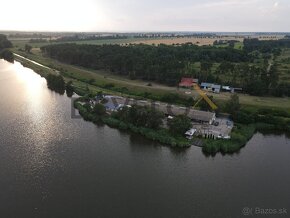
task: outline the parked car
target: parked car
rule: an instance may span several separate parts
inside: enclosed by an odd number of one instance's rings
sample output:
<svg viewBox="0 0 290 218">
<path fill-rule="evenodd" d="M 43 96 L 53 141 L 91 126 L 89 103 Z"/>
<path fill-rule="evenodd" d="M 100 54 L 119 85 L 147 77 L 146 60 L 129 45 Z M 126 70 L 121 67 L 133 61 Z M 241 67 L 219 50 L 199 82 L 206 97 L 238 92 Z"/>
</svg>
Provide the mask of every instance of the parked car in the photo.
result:
<svg viewBox="0 0 290 218">
<path fill-rule="evenodd" d="M 185 134 L 187 139 L 192 139 L 193 135 L 195 134 L 197 130 L 195 129 L 192 129 L 188 130 Z"/>
</svg>

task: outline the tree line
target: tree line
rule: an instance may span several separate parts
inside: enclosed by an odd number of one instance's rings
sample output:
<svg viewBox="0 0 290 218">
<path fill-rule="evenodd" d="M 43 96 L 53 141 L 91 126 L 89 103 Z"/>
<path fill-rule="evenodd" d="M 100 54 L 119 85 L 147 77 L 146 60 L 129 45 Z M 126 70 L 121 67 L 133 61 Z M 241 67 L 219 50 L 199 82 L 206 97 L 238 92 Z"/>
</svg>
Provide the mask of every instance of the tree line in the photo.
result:
<svg viewBox="0 0 290 218">
<path fill-rule="evenodd" d="M 272 53 L 279 52 L 281 48 L 290 48 L 290 39 L 287 38 L 278 40 L 260 40 L 256 38 L 252 38 L 254 39 L 244 39 L 244 50 L 246 50 L 248 52 L 259 51 L 263 53 Z"/>
<path fill-rule="evenodd" d="M 88 45 L 66 44 L 57 44 L 55 45 L 49 45 L 41 48 L 42 52 L 50 57 L 65 63 L 93 69 L 105 69 L 117 74 L 130 77 L 132 79 L 142 79 L 151 81 L 155 81 L 172 86 L 177 85 L 181 77 L 185 75 L 184 69 L 188 62 L 196 62 L 200 61 L 207 62 L 220 62 L 224 61 L 235 62 L 246 62 L 251 60 L 251 57 L 244 52 L 230 48 L 201 47 L 191 44 L 187 44 L 179 46 L 160 45 L 156 46 L 144 45 L 130 45 L 126 46 L 114 45 Z"/>
<path fill-rule="evenodd" d="M 279 81 L 279 73 L 275 64 L 269 68 L 269 61 L 272 56 L 276 57 L 280 53 L 282 48 L 289 46 L 287 40 L 260 41 L 257 39 L 245 39 L 245 48 L 242 50 L 238 50 L 231 47 L 219 48 L 208 46 L 197 46 L 190 43 L 178 46 L 164 45 L 153 46 L 144 44 L 123 46 L 117 45 L 91 45 L 63 44 L 48 45 L 41 48 L 42 52 L 46 55 L 59 61 L 70 64 L 98 70 L 103 69 L 110 71 L 114 74 L 128 77 L 132 79 L 141 79 L 149 81 L 154 81 L 171 86 L 176 86 L 182 77 L 186 76 L 198 78 L 200 82 L 209 82 L 241 88 L 248 94 L 260 96 L 270 95 L 279 96 L 290 96 L 290 83 Z M 201 70 L 197 70 L 193 65 L 199 61 Z M 262 60 L 263 64 L 255 64 L 256 60 Z M 214 67 L 217 62 L 219 64 Z"/>
</svg>

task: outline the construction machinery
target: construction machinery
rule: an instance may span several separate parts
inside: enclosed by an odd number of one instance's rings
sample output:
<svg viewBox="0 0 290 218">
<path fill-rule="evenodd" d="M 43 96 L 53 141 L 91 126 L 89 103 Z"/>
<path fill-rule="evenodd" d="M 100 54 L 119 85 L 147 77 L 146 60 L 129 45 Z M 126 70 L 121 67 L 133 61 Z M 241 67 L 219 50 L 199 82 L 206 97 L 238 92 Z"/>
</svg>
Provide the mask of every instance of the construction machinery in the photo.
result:
<svg viewBox="0 0 290 218">
<path fill-rule="evenodd" d="M 205 100 L 212 109 L 212 110 L 216 110 L 218 108 L 211 100 L 204 91 L 201 90 L 198 84 L 194 84 L 193 87 L 194 91 L 195 89 L 201 97 L 196 103 L 193 107 L 195 108 L 200 102 L 203 98 Z"/>
</svg>

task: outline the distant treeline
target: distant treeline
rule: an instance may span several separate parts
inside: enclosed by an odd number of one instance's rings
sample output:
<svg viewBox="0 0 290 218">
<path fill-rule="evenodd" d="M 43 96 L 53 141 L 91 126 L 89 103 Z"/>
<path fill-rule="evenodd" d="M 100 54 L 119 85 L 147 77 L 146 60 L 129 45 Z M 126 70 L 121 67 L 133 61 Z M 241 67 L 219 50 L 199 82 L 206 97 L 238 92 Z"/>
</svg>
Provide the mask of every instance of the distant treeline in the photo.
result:
<svg viewBox="0 0 290 218">
<path fill-rule="evenodd" d="M 118 39 L 127 39 L 128 37 L 129 36 L 121 35 L 117 35 L 119 34 L 113 35 L 104 36 L 98 35 L 81 35 L 75 34 L 77 35 L 69 36 L 65 36 L 58 38 L 54 40 L 51 41 L 54 42 L 70 42 L 75 41 L 92 40 L 101 40 Z"/>
<path fill-rule="evenodd" d="M 37 39 L 31 39 L 30 38 L 29 43 L 45 43 L 49 41 L 46 39 L 39 38 Z"/>
<path fill-rule="evenodd" d="M 11 48 L 13 47 L 11 42 L 7 39 L 6 35 L 0 34 L 0 58 L 2 58 L 6 60 L 7 61 L 12 62 L 14 61 L 14 57 L 12 52 L 6 49 Z"/>
<path fill-rule="evenodd" d="M 244 42 L 244 50 L 246 50 L 248 52 L 258 51 L 264 53 L 274 53 L 279 52 L 281 48 L 290 48 L 290 39 L 271 40 L 267 40 L 251 39 L 245 39 Z"/>
<path fill-rule="evenodd" d="M 9 38 L 48 38 L 51 36 L 49 35 L 38 33 L 16 33 L 14 34 L 9 34 Z"/>
<path fill-rule="evenodd" d="M 106 69 L 116 74 L 128 76 L 132 79 L 141 79 L 160 82 L 161 83 L 169 85 L 177 85 L 181 77 L 185 74 L 184 69 L 186 65 L 190 62 L 192 63 L 201 61 L 214 62 L 222 62 L 226 61 L 231 62 L 246 62 L 251 61 L 251 56 L 247 55 L 244 51 L 236 50 L 231 48 L 200 47 L 195 45 L 189 44 L 178 46 L 161 45 L 157 46 L 143 45 L 130 45 L 126 46 L 114 45 L 88 45 L 66 44 L 58 44 L 54 45 L 49 45 L 41 48 L 42 52 L 50 57 L 65 63 L 93 69 Z"/>
</svg>

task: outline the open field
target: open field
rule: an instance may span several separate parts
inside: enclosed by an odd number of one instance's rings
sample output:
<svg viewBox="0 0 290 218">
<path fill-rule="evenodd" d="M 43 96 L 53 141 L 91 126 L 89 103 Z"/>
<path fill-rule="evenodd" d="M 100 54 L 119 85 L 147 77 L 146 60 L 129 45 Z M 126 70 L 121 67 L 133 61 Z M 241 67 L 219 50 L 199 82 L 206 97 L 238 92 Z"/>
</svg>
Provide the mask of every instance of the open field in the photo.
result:
<svg viewBox="0 0 290 218">
<path fill-rule="evenodd" d="M 244 45 L 243 42 L 236 42 L 234 48 L 237 49 L 243 49 Z"/>
<path fill-rule="evenodd" d="M 204 36 L 188 37 L 167 37 L 161 38 L 163 37 L 157 38 L 134 38 L 134 37 L 123 39 L 108 39 L 86 40 L 77 41 L 61 42 L 52 42 L 30 43 L 28 38 L 10 38 L 9 40 L 13 43 L 15 47 L 23 48 L 25 44 L 29 44 L 36 48 L 39 47 L 50 44 L 74 43 L 79 44 L 90 44 L 95 45 L 112 44 L 116 44 L 125 45 L 130 43 L 135 44 L 146 44 L 150 45 L 154 44 L 155 45 L 164 44 L 169 45 L 190 43 L 195 44 L 200 46 L 207 45 L 213 45 L 213 42 L 217 40 L 235 40 L 240 42 L 235 43 L 235 49 L 242 49 L 243 45 L 243 40 L 246 38 L 259 38 L 259 40 L 275 40 L 282 39 L 285 35 L 257 35 L 247 36 L 238 35 L 234 36 L 216 36 L 208 37 Z M 227 47 L 226 43 L 225 45 L 221 45 L 221 47 Z"/>
<path fill-rule="evenodd" d="M 238 94 L 239 96 L 240 102 L 242 105 L 253 106 L 261 108 L 269 107 L 270 108 L 279 108 L 290 109 L 290 98 L 288 97 L 283 98 L 271 97 L 264 97 L 252 96 L 245 94 Z M 222 93 L 218 94 L 212 93 L 211 94 L 218 102 L 221 101 L 225 101 L 229 99 L 231 95 L 231 93 Z"/>
<path fill-rule="evenodd" d="M 162 38 L 158 39 L 140 40 L 133 43 L 139 44 L 141 43 L 150 45 L 155 44 L 155 45 L 162 44 L 170 45 L 177 44 L 181 44 L 190 43 L 202 46 L 205 45 L 213 45 L 214 41 L 219 40 L 232 40 L 243 41 L 243 38 L 241 37 L 220 37 L 222 38 L 216 37 L 213 38 L 209 37 L 184 37 L 182 38 L 175 37 L 171 38 Z"/>
<path fill-rule="evenodd" d="M 213 42 L 217 40 L 226 40 L 224 41 L 235 40 L 240 42 L 235 45 L 236 50 L 237 49 L 241 49 L 243 47 L 243 43 L 242 43 L 245 38 L 259 38 L 259 40 L 276 40 L 284 38 L 284 35 L 262 35 L 258 36 L 255 35 L 251 36 L 225 36 L 205 37 L 182 37 L 162 38 L 155 39 L 139 40 L 133 43 L 138 44 L 142 43 L 150 45 L 155 44 L 155 45 L 162 44 L 170 45 L 177 44 L 181 44 L 190 43 L 202 46 L 205 45 L 213 45 Z"/>
</svg>

